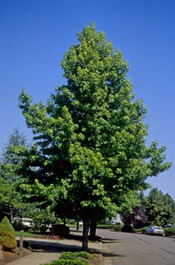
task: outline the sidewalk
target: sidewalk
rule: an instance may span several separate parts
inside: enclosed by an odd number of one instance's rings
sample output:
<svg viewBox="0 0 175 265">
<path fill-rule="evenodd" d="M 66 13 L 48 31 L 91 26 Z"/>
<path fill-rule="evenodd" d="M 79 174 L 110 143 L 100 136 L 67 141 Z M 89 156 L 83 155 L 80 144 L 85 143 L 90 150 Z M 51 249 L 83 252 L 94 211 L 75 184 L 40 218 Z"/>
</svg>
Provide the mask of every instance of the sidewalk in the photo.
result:
<svg viewBox="0 0 175 265">
<path fill-rule="evenodd" d="M 59 255 L 58 253 L 51 252 L 45 253 L 47 252 L 41 252 L 35 253 L 37 252 L 32 252 L 32 253 L 26 256 L 15 260 L 15 261 L 9 263 L 7 264 L 14 265 L 39 265 L 43 263 L 48 263 L 54 260 L 58 259 Z"/>
<path fill-rule="evenodd" d="M 80 240 L 70 239 L 65 239 L 57 241 L 55 240 L 39 239 L 29 238 L 25 238 L 25 241 L 28 241 L 33 244 L 38 244 L 47 248 L 44 250 L 39 250 L 21 258 L 15 260 L 7 264 L 12 265 L 39 265 L 43 263 L 48 263 L 52 261 L 53 260 L 58 259 L 62 251 L 79 250 L 81 250 L 81 246 L 82 242 Z M 92 251 L 102 252 L 102 243 L 100 242 L 89 242 L 89 249 Z"/>
</svg>

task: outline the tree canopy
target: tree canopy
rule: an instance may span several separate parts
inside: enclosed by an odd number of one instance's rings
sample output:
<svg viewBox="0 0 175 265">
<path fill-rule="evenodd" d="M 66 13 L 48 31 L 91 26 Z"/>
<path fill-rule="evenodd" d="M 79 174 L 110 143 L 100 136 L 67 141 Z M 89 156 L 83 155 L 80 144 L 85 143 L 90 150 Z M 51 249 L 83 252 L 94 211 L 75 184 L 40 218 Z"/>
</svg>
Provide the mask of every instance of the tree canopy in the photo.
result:
<svg viewBox="0 0 175 265">
<path fill-rule="evenodd" d="M 20 173 L 26 176 L 23 185 L 31 194 L 37 185 L 42 185 L 46 189 L 52 186 L 50 190 L 50 198 L 54 202 L 58 215 L 63 205 L 69 209 L 71 214 L 78 214 L 84 221 L 84 227 L 88 230 L 89 219 L 96 217 L 96 213 L 114 209 L 115 205 L 119 205 L 122 195 L 132 190 L 145 189 L 148 185 L 144 182 L 148 176 L 156 176 L 170 167 L 170 163 L 165 163 L 164 147 L 158 148 L 158 142 L 153 142 L 148 148 L 146 144 L 147 134 L 147 126 L 143 121 L 146 111 L 141 100 L 135 100 L 130 80 L 126 76 L 129 68 L 120 51 L 115 52 L 111 42 L 107 42 L 105 35 L 102 31 L 97 32 L 94 23 L 85 27 L 78 35 L 78 43 L 71 46 L 69 50 L 65 55 L 62 62 L 62 66 L 67 83 L 57 88 L 46 104 L 42 103 L 32 104 L 32 98 L 23 90 L 19 98 L 19 105 L 25 117 L 28 127 L 33 129 L 35 143 L 26 153 Z M 34 200 L 39 198 L 40 193 L 31 195 Z"/>
</svg>

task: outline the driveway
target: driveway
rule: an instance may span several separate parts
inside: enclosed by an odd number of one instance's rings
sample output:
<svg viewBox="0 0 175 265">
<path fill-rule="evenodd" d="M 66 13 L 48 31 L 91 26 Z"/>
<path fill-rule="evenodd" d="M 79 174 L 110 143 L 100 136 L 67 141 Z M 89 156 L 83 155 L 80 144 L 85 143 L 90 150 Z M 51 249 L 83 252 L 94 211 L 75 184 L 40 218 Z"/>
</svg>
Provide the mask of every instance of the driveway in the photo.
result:
<svg viewBox="0 0 175 265">
<path fill-rule="evenodd" d="M 152 236 L 140 234 L 125 233 L 119 232 L 111 232 L 113 231 L 99 229 L 97 233 L 103 236 L 103 264 L 106 265 L 166 265 L 175 265 L 175 238 L 169 238 L 157 236 Z"/>
</svg>

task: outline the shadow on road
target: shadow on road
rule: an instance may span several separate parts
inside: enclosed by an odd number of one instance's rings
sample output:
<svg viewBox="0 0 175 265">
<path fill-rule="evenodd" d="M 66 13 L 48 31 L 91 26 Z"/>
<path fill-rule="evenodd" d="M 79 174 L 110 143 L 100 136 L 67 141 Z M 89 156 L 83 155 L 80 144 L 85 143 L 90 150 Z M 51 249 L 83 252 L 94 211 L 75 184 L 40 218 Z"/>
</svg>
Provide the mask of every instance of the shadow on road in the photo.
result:
<svg viewBox="0 0 175 265">
<path fill-rule="evenodd" d="M 116 243 L 120 243 L 122 242 L 118 239 L 117 239 L 103 238 L 102 240 L 103 244 L 107 244 Z"/>
<path fill-rule="evenodd" d="M 111 252 L 103 252 L 103 257 L 127 257 L 125 255 L 115 254 L 117 253 Z"/>
</svg>

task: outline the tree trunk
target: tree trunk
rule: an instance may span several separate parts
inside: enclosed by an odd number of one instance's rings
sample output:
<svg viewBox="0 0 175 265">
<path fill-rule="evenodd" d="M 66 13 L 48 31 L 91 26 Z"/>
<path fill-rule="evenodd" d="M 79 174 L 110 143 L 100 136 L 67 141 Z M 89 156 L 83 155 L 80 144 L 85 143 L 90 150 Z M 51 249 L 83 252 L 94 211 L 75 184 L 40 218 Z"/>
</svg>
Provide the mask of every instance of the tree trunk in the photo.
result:
<svg viewBox="0 0 175 265">
<path fill-rule="evenodd" d="M 84 251 L 88 251 L 88 239 L 89 225 L 89 220 L 83 220 L 83 234 L 82 249 Z"/>
<path fill-rule="evenodd" d="M 79 231 L 79 219 L 77 219 L 77 224 L 76 222 L 77 226 L 77 231 Z"/>
<path fill-rule="evenodd" d="M 95 219 L 91 219 L 90 230 L 90 238 L 91 240 L 95 240 L 96 232 L 96 223 Z"/>
<path fill-rule="evenodd" d="M 54 234 L 54 225 L 52 223 L 52 226 L 51 231 L 53 237 Z"/>
<path fill-rule="evenodd" d="M 13 218 L 13 209 L 11 209 L 10 214 L 10 220 L 12 224 Z"/>
</svg>

